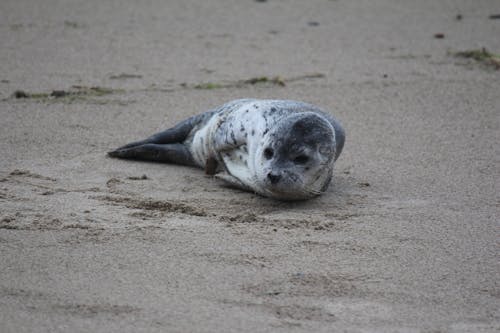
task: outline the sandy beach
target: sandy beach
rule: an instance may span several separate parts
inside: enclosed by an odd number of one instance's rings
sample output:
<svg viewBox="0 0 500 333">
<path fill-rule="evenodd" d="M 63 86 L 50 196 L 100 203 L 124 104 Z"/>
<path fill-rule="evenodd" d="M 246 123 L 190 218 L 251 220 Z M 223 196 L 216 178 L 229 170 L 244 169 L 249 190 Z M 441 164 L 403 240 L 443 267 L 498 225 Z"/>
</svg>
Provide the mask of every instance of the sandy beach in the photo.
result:
<svg viewBox="0 0 500 333">
<path fill-rule="evenodd" d="M 298 0 L 117 1 L 2 0 L 0 10 L 0 332 L 17 332 L 499 332 L 500 324 L 499 218 L 500 214 L 500 59 L 500 5 L 498 1 Z M 280 202 L 231 188 L 199 169 L 174 165 L 118 160 L 105 156 L 109 150 L 171 126 L 184 119 L 234 99 L 248 97 L 303 100 L 324 108 L 341 120 L 347 134 L 345 149 L 336 164 L 332 184 L 323 197 L 294 203 Z"/>
</svg>

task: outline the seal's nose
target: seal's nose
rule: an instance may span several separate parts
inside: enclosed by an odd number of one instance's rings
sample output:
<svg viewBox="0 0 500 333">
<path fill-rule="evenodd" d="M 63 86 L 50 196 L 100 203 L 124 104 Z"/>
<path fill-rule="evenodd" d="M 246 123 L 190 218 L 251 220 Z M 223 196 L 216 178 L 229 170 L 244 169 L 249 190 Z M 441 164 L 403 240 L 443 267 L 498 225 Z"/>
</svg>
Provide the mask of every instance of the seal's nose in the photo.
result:
<svg viewBox="0 0 500 333">
<path fill-rule="evenodd" d="M 274 174 L 270 172 L 267 176 L 271 183 L 271 184 L 275 184 L 278 183 L 281 178 L 281 175 L 277 174 Z"/>
</svg>

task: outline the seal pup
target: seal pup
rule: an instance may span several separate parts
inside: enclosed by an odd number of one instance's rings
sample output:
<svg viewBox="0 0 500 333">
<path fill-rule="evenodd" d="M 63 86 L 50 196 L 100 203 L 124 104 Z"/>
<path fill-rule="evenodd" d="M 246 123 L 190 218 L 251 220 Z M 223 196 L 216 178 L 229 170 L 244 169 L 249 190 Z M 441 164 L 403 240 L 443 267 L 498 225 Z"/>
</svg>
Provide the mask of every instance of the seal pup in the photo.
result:
<svg viewBox="0 0 500 333">
<path fill-rule="evenodd" d="M 281 100 L 242 99 L 229 102 L 219 107 L 184 120 L 172 128 L 153 135 L 144 140 L 130 143 L 108 153 L 112 157 L 153 161 L 203 167 L 207 174 L 214 175 L 237 187 L 269 197 L 282 200 L 297 200 L 308 199 L 322 194 L 331 182 L 334 164 L 343 149 L 345 138 L 345 133 L 341 125 L 335 118 L 313 105 L 299 101 Z"/>
</svg>

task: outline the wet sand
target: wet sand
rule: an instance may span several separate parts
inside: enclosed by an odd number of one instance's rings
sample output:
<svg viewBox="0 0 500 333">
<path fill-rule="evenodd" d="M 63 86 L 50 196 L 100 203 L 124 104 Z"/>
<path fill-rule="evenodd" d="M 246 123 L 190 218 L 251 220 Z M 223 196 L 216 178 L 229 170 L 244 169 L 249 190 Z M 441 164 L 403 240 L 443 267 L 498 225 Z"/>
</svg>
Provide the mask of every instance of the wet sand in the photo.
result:
<svg viewBox="0 0 500 333">
<path fill-rule="evenodd" d="M 497 1 L 329 1 L 325 0 L 211 1 L 28 1 L 1 1 L 0 12 L 0 332 L 497 332 L 500 328 L 498 241 L 500 148 L 500 73 L 492 59 L 457 57 L 456 52 L 486 49 L 500 54 L 500 20 L 488 18 L 500 11 Z M 346 146 L 336 166 L 333 184 L 324 196 L 299 203 L 283 203 L 233 189 L 194 168 L 110 159 L 104 154 L 110 149 L 141 138 L 229 100 L 243 97 L 299 99 L 319 105 L 340 119 L 347 132 Z"/>
</svg>

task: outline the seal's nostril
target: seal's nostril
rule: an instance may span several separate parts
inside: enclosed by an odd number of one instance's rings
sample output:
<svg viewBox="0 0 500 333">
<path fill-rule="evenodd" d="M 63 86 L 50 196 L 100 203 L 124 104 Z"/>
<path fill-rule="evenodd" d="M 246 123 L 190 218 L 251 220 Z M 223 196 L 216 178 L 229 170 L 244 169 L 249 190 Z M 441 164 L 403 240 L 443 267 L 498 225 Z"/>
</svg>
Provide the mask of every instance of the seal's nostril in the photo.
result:
<svg viewBox="0 0 500 333">
<path fill-rule="evenodd" d="M 267 178 L 268 176 L 268 178 L 272 184 L 276 184 L 281 178 L 281 177 L 282 176 L 278 175 L 272 173 L 268 173 Z"/>
</svg>

